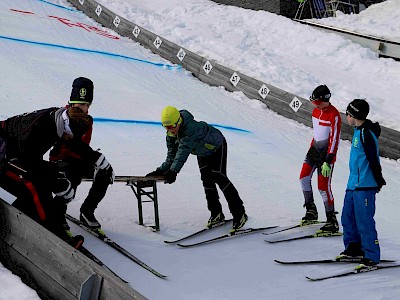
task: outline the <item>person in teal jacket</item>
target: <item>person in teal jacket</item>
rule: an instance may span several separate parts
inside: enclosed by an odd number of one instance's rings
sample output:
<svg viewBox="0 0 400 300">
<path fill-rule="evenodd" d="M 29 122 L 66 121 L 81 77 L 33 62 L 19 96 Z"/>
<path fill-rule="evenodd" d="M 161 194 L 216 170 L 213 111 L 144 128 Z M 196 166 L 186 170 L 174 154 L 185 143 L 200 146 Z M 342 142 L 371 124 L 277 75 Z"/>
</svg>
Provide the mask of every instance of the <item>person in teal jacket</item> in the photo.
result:
<svg viewBox="0 0 400 300">
<path fill-rule="evenodd" d="M 366 100 L 360 99 L 355 99 L 348 106 L 346 111 L 347 121 L 350 125 L 354 127 L 354 134 L 352 140 L 349 163 L 350 171 L 344 202 L 341 220 L 344 234 L 343 238 L 345 249 L 340 256 L 358 256 L 363 258 L 358 268 L 371 268 L 378 264 L 380 260 L 380 249 L 374 217 L 375 211 L 375 202 L 376 194 L 386 183 L 382 175 L 382 171 L 379 158 L 378 140 L 381 130 L 378 122 L 374 123 L 366 118 L 369 112 L 369 106 Z"/>
<path fill-rule="evenodd" d="M 222 133 L 217 129 L 203 121 L 196 121 L 191 113 L 186 110 L 179 110 L 173 106 L 168 106 L 163 109 L 161 116 L 162 124 L 166 130 L 167 157 L 160 167 L 145 176 L 149 176 L 166 175 L 165 183 L 171 184 L 175 182 L 177 176 L 187 160 L 190 154 L 196 155 L 207 202 L 211 216 L 206 226 L 210 228 L 224 221 L 225 217 L 223 213 L 216 185 L 221 189 L 228 203 L 229 208 L 233 218 L 232 233 L 241 228 L 246 222 L 248 218 L 245 212 L 245 208 L 236 188 L 227 176 L 227 145 L 226 140 Z"/>
</svg>

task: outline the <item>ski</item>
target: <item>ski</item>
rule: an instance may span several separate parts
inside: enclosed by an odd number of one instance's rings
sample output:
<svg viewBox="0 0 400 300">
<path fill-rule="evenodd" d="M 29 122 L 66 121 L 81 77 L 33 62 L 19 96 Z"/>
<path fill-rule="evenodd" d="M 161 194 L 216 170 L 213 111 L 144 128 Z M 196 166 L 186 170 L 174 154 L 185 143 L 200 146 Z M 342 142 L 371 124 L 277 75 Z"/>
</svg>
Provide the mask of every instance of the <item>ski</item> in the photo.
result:
<svg viewBox="0 0 400 300">
<path fill-rule="evenodd" d="M 210 227 L 207 227 L 203 229 L 193 233 L 189 235 L 176 240 L 168 241 L 164 241 L 165 243 L 170 244 L 174 244 L 190 238 L 197 236 L 214 228 L 219 227 L 233 220 L 234 219 L 228 219 L 230 220 L 225 220 L 221 222 L 215 224 Z"/>
<path fill-rule="evenodd" d="M 357 257 L 351 258 L 353 257 L 349 257 L 347 258 L 325 259 L 317 260 L 290 261 L 276 260 L 278 259 L 273 260 L 277 263 L 282 264 L 288 264 L 292 265 L 297 264 L 315 264 L 344 263 L 360 263 L 362 259 Z M 395 262 L 395 260 L 381 260 L 381 262 Z"/>
<path fill-rule="evenodd" d="M 139 265 L 150 272 L 156 276 L 160 278 L 166 278 L 167 276 L 160 273 L 155 270 L 149 266 L 132 254 L 115 242 L 107 236 L 106 235 L 103 231 L 99 230 L 92 229 L 86 225 L 86 224 L 79 220 L 73 217 L 68 214 L 65 214 L 66 218 L 72 222 L 79 226 L 87 232 L 91 234 L 111 247 L 120 253 Z"/>
<path fill-rule="evenodd" d="M 304 239 L 322 237 L 326 237 L 341 236 L 344 234 L 340 232 L 330 233 L 332 232 L 315 232 L 317 233 L 303 235 L 299 236 L 282 238 L 283 239 L 269 239 L 271 240 L 266 239 L 265 241 L 269 243 L 276 243 L 290 241 L 299 240 Z"/>
<path fill-rule="evenodd" d="M 220 240 L 236 237 L 242 235 L 248 234 L 264 230 L 276 228 L 278 226 L 268 226 L 270 227 L 250 228 L 244 229 L 240 229 L 232 233 L 225 234 L 214 238 L 195 243 L 189 244 L 177 244 L 178 246 L 187 248 L 190 247 L 201 245 L 213 242 Z"/>
<path fill-rule="evenodd" d="M 79 250 L 76 251 L 79 251 L 94 262 L 109 271 L 125 283 L 129 283 L 123 279 L 113 271 L 91 252 L 86 248 L 82 246 L 81 247 Z"/>
<path fill-rule="evenodd" d="M 306 276 L 306 278 L 312 281 L 319 281 L 327 279 L 343 277 L 351 275 L 364 273 L 384 269 L 400 267 L 400 264 L 394 264 L 388 265 L 390 264 L 386 265 L 379 265 L 368 268 L 360 268 L 362 269 L 353 268 L 353 269 L 330 275 L 325 276 L 313 277 Z"/>
<path fill-rule="evenodd" d="M 304 228 L 311 225 L 317 224 L 321 224 L 326 223 L 323 221 L 316 221 L 311 223 L 305 224 L 304 225 L 300 223 L 300 224 L 289 225 L 282 228 L 276 231 L 265 233 L 261 233 L 265 235 L 270 235 L 283 232 L 283 231 L 287 231 L 293 229 L 300 228 Z"/>
</svg>

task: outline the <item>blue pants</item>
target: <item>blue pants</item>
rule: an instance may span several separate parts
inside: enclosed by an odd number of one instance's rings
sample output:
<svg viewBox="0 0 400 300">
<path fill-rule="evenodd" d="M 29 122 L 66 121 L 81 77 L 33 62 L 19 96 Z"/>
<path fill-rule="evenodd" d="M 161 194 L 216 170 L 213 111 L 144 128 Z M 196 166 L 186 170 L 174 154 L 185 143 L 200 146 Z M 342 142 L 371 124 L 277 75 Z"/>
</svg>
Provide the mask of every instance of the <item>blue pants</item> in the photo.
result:
<svg viewBox="0 0 400 300">
<path fill-rule="evenodd" d="M 378 264 L 380 260 L 380 250 L 374 218 L 375 210 L 375 200 L 376 190 L 346 190 L 341 220 L 343 228 L 344 235 L 343 239 L 345 248 L 351 243 L 356 243 L 361 244 L 361 248 L 364 252 L 364 257 L 372 260 Z"/>
</svg>

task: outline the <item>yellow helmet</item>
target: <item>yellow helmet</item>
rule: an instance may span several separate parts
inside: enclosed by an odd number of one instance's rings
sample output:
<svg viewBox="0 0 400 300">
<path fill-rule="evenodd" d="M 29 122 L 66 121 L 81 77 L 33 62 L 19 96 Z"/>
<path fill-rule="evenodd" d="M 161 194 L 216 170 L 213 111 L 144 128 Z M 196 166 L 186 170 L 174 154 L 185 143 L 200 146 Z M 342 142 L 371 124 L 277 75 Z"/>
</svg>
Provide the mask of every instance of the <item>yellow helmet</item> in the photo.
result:
<svg viewBox="0 0 400 300">
<path fill-rule="evenodd" d="M 166 106 L 162 111 L 161 116 L 161 120 L 162 124 L 164 127 L 168 126 L 172 126 L 176 124 L 180 124 L 180 114 L 177 108 L 176 108 L 172 106 Z"/>
</svg>

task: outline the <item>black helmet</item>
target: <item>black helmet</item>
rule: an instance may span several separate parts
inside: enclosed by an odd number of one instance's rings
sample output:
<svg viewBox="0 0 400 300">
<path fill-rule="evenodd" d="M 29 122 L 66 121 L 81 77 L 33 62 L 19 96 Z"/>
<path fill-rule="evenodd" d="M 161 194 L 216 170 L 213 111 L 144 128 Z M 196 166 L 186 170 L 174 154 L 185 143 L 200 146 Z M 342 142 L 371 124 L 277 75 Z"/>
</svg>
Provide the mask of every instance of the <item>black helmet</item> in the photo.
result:
<svg viewBox="0 0 400 300">
<path fill-rule="evenodd" d="M 321 85 L 316 88 L 315 89 L 310 97 L 310 101 L 322 100 L 324 102 L 329 102 L 331 95 L 331 93 L 329 89 L 326 85 Z"/>
</svg>

